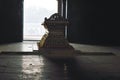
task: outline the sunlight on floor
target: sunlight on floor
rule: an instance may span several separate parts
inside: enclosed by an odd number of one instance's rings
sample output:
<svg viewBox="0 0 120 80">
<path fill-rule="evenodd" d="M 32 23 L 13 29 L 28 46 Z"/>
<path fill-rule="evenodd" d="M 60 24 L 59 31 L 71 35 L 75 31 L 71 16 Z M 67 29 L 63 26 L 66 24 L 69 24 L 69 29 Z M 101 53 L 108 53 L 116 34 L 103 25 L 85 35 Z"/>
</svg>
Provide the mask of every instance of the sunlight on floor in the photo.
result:
<svg viewBox="0 0 120 80">
<path fill-rule="evenodd" d="M 57 12 L 57 0 L 24 0 L 24 10 L 23 12 L 24 16 L 23 20 L 24 18 L 24 23 L 23 38 L 25 40 L 40 40 L 43 35 L 46 31 L 44 27 L 45 26 L 40 25 L 44 22 L 44 18 L 46 17 L 48 18 L 53 14 Z"/>
<path fill-rule="evenodd" d="M 42 56 L 34 55 L 30 56 L 22 56 L 22 72 L 25 74 L 33 74 L 34 75 L 39 73 L 40 75 L 42 73 L 44 69 L 42 68 L 44 65 L 43 59 Z M 39 67 L 40 66 L 42 67 Z"/>
<path fill-rule="evenodd" d="M 22 41 L 24 42 L 19 42 L 11 43 L 0 45 L 0 52 L 33 52 L 34 50 L 38 50 L 37 43 L 37 41 Z"/>
</svg>

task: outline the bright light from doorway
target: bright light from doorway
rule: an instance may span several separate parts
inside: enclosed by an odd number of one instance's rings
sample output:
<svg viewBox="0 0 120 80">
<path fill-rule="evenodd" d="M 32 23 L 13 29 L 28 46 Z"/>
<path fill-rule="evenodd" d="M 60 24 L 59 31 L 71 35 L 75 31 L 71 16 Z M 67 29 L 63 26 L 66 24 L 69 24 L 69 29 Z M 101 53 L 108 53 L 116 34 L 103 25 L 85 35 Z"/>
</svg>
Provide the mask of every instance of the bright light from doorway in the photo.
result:
<svg viewBox="0 0 120 80">
<path fill-rule="evenodd" d="M 57 0 L 24 0 L 24 14 L 23 12 L 24 16 L 24 29 L 23 36 L 24 40 L 40 40 L 42 36 L 43 36 L 46 31 L 44 27 L 41 25 L 44 21 L 45 16 L 46 17 L 48 18 L 53 14 L 57 12 Z"/>
<path fill-rule="evenodd" d="M 26 3 L 25 7 L 28 8 L 31 6 L 34 6 L 48 9 L 49 10 L 55 10 L 57 5 L 56 0 L 25 0 L 25 5 Z"/>
</svg>

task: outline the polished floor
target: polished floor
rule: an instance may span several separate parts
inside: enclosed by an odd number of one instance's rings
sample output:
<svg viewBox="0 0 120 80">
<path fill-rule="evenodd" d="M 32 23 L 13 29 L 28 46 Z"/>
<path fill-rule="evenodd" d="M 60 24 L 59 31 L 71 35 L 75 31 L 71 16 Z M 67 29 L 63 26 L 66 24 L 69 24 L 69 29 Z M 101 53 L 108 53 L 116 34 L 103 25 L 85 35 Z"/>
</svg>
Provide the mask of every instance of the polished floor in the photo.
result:
<svg viewBox="0 0 120 80">
<path fill-rule="evenodd" d="M 91 45 L 79 44 L 75 44 L 71 43 L 71 44 L 77 51 L 79 50 L 82 52 L 105 52 L 111 52 L 116 55 L 78 55 L 80 54 L 78 54 L 70 58 L 58 59 L 50 58 L 38 53 L 38 55 L 28 54 L 23 54 L 19 55 L 15 54 L 5 54 L 5 53 L 14 52 L 20 52 L 24 53 L 28 52 L 29 53 L 34 52 L 34 50 L 37 50 L 36 41 L 24 41 L 24 42 L 8 44 L 0 45 L 0 80 L 120 80 L 120 47 L 111 47 L 99 46 Z M 1 53 L 3 53 L 4 51 L 4 54 Z"/>
<path fill-rule="evenodd" d="M 24 41 L 22 42 L 18 42 L 14 43 L 4 44 L 0 45 L 0 52 L 33 52 L 33 50 L 38 50 L 37 46 L 37 42 L 40 42 L 38 41 Z"/>
</svg>

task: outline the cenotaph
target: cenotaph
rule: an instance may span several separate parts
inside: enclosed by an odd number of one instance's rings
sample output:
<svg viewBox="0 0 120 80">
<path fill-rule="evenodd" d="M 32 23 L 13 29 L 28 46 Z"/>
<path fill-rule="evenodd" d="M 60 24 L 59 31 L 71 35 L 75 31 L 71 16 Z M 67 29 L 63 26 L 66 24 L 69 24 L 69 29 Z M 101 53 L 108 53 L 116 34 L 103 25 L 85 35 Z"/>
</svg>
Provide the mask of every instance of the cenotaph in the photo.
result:
<svg viewBox="0 0 120 80">
<path fill-rule="evenodd" d="M 44 55 L 56 58 L 63 57 L 73 57 L 74 55 L 74 48 L 70 45 L 68 41 L 65 37 L 65 27 L 68 26 L 69 23 L 67 19 L 63 18 L 62 16 L 57 13 L 54 14 L 50 16 L 51 17 L 47 19 L 46 16 L 42 25 L 49 31 L 47 32 L 46 32 L 42 38 L 38 43 L 39 52 L 43 54 Z"/>
</svg>

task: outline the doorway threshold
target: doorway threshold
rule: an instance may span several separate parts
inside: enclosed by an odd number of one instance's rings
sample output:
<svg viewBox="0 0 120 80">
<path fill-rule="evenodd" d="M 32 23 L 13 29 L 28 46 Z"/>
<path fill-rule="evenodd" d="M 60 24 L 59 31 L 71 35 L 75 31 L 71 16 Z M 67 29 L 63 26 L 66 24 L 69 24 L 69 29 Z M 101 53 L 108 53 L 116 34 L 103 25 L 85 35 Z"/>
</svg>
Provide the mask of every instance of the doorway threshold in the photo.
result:
<svg viewBox="0 0 120 80">
<path fill-rule="evenodd" d="M 33 35 L 35 36 L 31 35 L 25 35 L 23 39 L 25 40 L 23 41 L 37 41 L 41 40 L 42 36 L 43 35 L 35 35 L 37 36 Z"/>
</svg>

